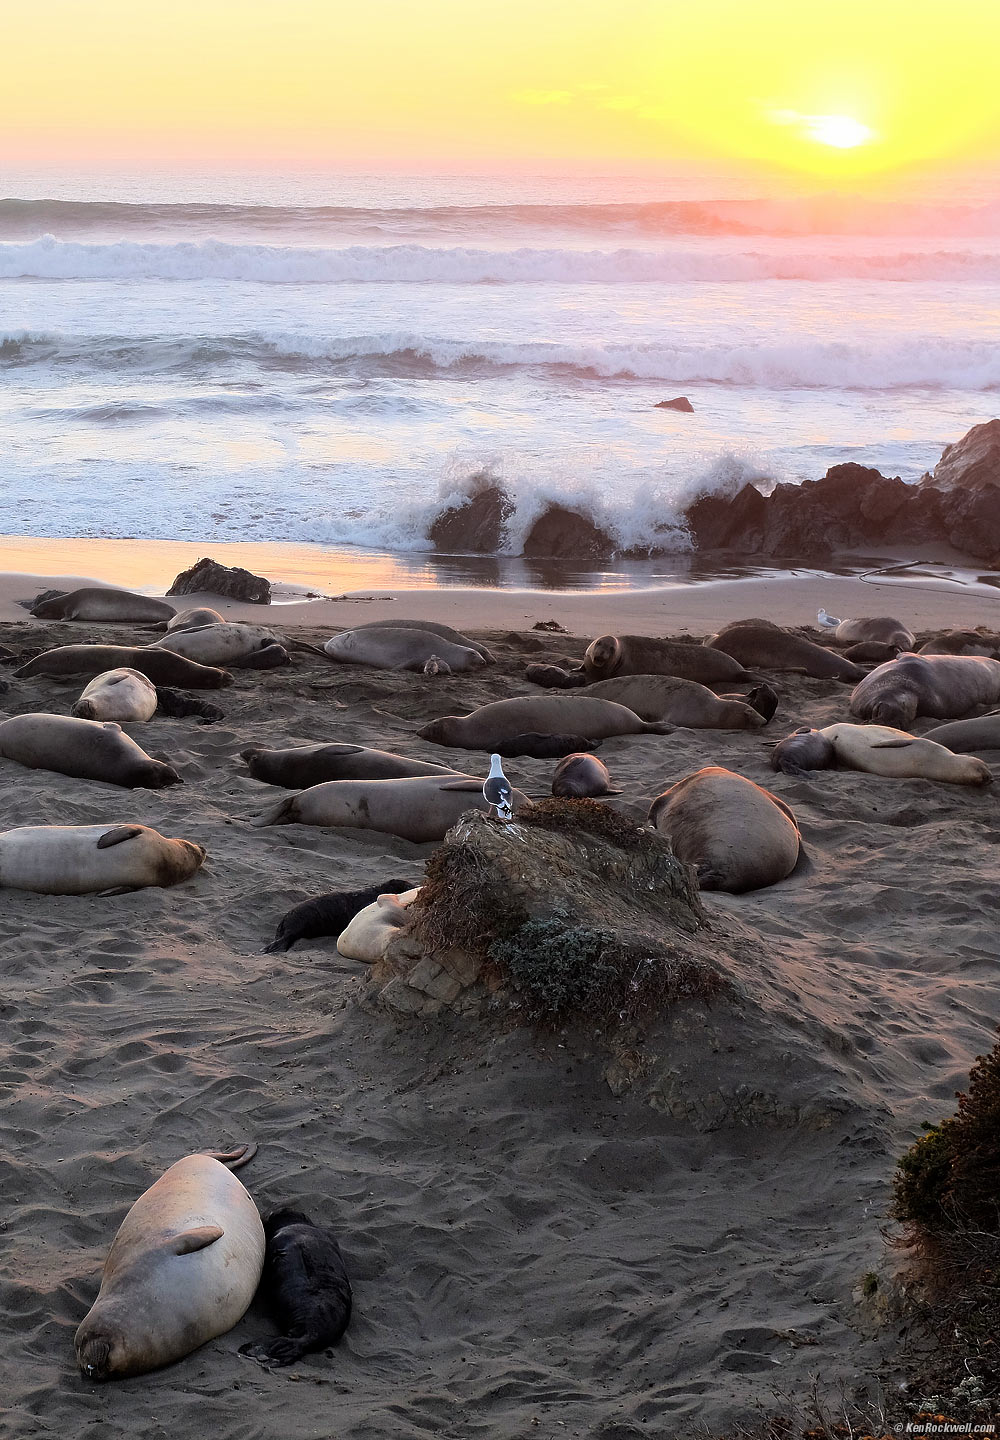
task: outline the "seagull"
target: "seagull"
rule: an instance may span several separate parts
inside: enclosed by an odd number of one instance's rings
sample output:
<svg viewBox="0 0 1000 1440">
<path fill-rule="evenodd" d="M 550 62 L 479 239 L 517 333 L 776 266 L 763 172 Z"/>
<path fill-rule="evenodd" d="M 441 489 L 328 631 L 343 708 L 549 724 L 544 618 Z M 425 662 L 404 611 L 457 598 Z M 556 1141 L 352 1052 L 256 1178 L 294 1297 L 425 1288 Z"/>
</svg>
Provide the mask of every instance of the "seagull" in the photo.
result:
<svg viewBox="0 0 1000 1440">
<path fill-rule="evenodd" d="M 498 818 L 503 821 L 510 821 L 513 816 L 513 790 L 502 769 L 500 754 L 492 754 L 491 759 L 491 768 L 483 786 L 483 795 L 489 805 L 495 809 Z"/>
<path fill-rule="evenodd" d="M 820 626 L 824 628 L 835 628 L 841 624 L 841 620 L 828 614 L 825 609 L 820 608 L 817 615 L 817 621 Z"/>
</svg>

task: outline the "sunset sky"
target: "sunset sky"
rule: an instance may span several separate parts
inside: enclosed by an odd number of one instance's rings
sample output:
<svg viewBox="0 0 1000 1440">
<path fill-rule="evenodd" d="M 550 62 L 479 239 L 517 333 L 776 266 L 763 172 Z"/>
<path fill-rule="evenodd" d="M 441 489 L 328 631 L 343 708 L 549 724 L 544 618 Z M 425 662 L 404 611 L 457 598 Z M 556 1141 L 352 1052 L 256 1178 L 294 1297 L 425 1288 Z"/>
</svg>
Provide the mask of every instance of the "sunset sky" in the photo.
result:
<svg viewBox="0 0 1000 1440">
<path fill-rule="evenodd" d="M 1000 149 L 1000 89 L 996 81 L 1000 9 L 995 0 L 682 0 L 368 0 L 168 0 L 46 0 L 5 15 L 0 116 L 5 166 L 195 165 L 464 168 L 489 167 L 644 168 L 661 165 L 760 165 L 819 180 L 855 181 L 916 166 L 996 162 Z"/>
</svg>

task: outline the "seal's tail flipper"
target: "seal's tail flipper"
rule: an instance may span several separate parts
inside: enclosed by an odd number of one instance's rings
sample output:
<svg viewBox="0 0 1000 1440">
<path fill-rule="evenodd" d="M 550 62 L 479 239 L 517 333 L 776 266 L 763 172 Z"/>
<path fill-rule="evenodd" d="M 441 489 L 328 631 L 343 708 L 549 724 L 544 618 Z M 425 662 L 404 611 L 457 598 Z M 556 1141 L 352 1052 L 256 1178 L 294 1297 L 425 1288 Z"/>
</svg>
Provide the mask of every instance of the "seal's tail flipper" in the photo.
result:
<svg viewBox="0 0 1000 1440">
<path fill-rule="evenodd" d="M 258 1146 L 256 1142 L 249 1142 L 228 1152 L 218 1152 L 214 1151 L 198 1152 L 207 1155 L 225 1165 L 231 1170 L 235 1171 L 250 1161 L 257 1152 Z"/>
<path fill-rule="evenodd" d="M 297 797 L 297 793 L 286 797 L 278 801 L 272 806 L 256 815 L 249 817 L 249 823 L 253 826 L 258 828 L 276 824 L 282 824 L 293 823 L 290 814 L 293 802 Z"/>
<path fill-rule="evenodd" d="M 817 621 L 820 627 L 825 628 L 837 628 L 842 622 L 841 620 L 828 614 L 824 608 L 820 608 L 817 614 Z"/>
</svg>

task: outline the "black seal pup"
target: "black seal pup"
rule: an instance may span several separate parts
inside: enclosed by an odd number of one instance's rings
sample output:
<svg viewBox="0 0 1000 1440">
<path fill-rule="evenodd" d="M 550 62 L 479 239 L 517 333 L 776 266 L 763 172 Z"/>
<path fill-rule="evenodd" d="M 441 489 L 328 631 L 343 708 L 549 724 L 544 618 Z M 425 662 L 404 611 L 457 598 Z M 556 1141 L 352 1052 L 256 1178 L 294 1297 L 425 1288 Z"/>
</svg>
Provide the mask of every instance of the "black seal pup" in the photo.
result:
<svg viewBox="0 0 1000 1440">
<path fill-rule="evenodd" d="M 285 1208 L 272 1213 L 264 1223 L 266 1247 L 260 1290 L 283 1334 L 270 1341 L 248 1343 L 238 1352 L 264 1365 L 287 1366 L 307 1353 L 322 1350 L 337 1343 L 348 1327 L 352 1311 L 352 1289 L 340 1248 L 331 1231 L 316 1226 L 305 1213 Z"/>
<path fill-rule="evenodd" d="M 274 939 L 261 953 L 267 954 L 287 952 L 299 940 L 329 937 L 338 938 L 349 923 L 361 910 L 372 904 L 383 894 L 400 894 L 414 888 L 415 881 L 392 879 L 364 889 L 346 892 L 331 892 L 298 904 L 283 916 L 277 927 Z"/>
<path fill-rule="evenodd" d="M 534 758 L 559 758 L 569 754 L 595 750 L 602 742 L 579 735 L 565 734 L 546 734 L 535 732 L 528 732 L 513 737 L 496 745 L 496 752 L 504 758 L 515 758 L 523 756 Z"/>
</svg>

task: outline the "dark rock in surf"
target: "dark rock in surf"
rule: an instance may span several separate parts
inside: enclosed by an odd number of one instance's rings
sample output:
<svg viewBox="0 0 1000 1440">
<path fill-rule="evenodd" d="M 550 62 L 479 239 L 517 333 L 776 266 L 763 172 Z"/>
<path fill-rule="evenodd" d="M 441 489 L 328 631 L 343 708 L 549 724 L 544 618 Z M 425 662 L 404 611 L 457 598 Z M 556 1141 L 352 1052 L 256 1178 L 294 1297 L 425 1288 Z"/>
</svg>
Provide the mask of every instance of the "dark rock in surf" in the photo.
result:
<svg viewBox="0 0 1000 1440">
<path fill-rule="evenodd" d="M 959 441 L 946 446 L 931 478 L 926 475 L 920 484 L 932 483 L 938 491 L 977 490 L 989 487 L 1000 487 L 1000 419 L 993 419 L 970 429 Z"/>
<path fill-rule="evenodd" d="M 587 560 L 607 560 L 615 555 L 617 547 L 612 537 L 584 515 L 559 505 L 550 505 L 533 524 L 525 537 L 522 552 L 525 556 Z"/>
<path fill-rule="evenodd" d="M 655 404 L 654 408 L 667 409 L 687 413 L 694 413 L 694 408 L 690 401 L 685 396 L 681 396 L 668 400 L 660 401 Z"/>
<path fill-rule="evenodd" d="M 494 485 L 480 490 L 461 505 L 449 507 L 436 516 L 429 529 L 428 538 L 437 550 L 452 553 L 497 554 L 501 549 L 506 535 L 506 525 L 514 509 L 514 504 L 505 491 Z"/>
</svg>

